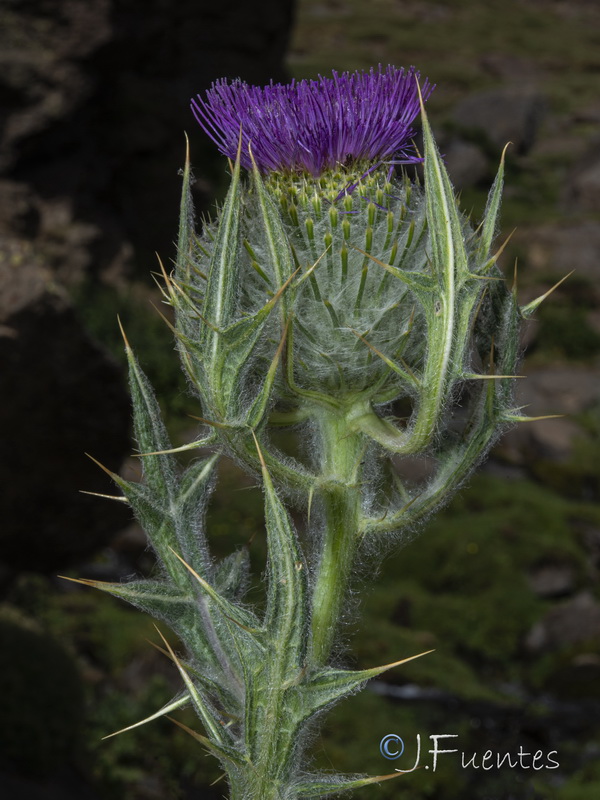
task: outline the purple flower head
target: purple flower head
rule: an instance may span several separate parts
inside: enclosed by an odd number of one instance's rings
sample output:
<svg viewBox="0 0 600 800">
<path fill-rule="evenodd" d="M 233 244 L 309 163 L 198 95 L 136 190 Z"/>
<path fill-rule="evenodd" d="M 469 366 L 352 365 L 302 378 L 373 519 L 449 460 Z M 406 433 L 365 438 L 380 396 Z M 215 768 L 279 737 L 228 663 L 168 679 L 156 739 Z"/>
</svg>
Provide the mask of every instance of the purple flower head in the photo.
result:
<svg viewBox="0 0 600 800">
<path fill-rule="evenodd" d="M 379 162 L 393 158 L 396 163 L 411 163 L 419 160 L 410 143 L 414 130 L 410 127 L 419 110 L 417 83 L 419 73 L 412 67 L 407 71 L 390 66 L 383 70 L 381 66 L 368 72 L 332 72 L 332 78 L 320 77 L 316 80 L 304 80 L 286 85 L 271 83 L 264 87 L 251 86 L 238 79 L 229 83 L 224 79 L 216 81 L 206 95 L 192 100 L 192 109 L 197 121 L 223 154 L 232 159 L 236 157 L 241 129 L 241 165 L 248 169 L 252 167 L 249 146 L 260 171 L 303 172 L 316 176 L 326 171 L 359 162 Z M 421 88 L 424 99 L 428 97 L 433 87 L 425 80 Z"/>
</svg>

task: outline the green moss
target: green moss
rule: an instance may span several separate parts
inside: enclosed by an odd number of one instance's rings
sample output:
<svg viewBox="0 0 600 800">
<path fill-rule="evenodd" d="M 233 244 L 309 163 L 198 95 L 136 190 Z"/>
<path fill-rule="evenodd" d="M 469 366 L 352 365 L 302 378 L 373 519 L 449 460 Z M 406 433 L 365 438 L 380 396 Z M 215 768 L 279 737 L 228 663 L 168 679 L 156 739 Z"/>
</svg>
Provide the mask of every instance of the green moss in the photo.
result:
<svg viewBox="0 0 600 800">
<path fill-rule="evenodd" d="M 399 666 L 384 675 L 384 679 L 391 683 L 415 683 L 422 687 L 434 688 L 465 699 L 497 701 L 501 700 L 501 694 L 485 685 L 475 671 L 461 655 L 455 652 L 455 642 L 431 631 L 438 626 L 410 629 L 398 625 L 389 620 L 376 617 L 367 604 L 363 621 L 364 630 L 353 644 L 352 650 L 361 668 L 373 667 L 425 653 L 422 657 Z"/>
<path fill-rule="evenodd" d="M 541 561 L 556 560 L 573 564 L 582 571 L 584 567 L 583 556 L 571 533 L 571 519 L 579 510 L 583 513 L 588 506 L 571 503 L 530 481 L 507 481 L 480 474 L 473 479 L 469 488 L 459 495 L 448 509 L 430 523 L 423 536 L 408 546 L 391 562 L 384 566 L 384 574 L 418 574 L 421 587 L 436 592 L 453 592 L 478 596 L 489 588 L 491 578 L 499 585 L 513 585 L 525 581 L 520 575 Z"/>
<path fill-rule="evenodd" d="M 566 645 L 553 652 L 543 654 L 528 665 L 527 673 L 529 684 L 537 691 L 570 701 L 588 701 L 592 698 L 597 700 L 600 694 L 599 676 L 600 650 L 600 640 L 595 638 L 572 645 Z"/>
<path fill-rule="evenodd" d="M 464 698 L 500 699 L 499 683 L 527 680 L 527 669 L 521 662 L 523 640 L 534 623 L 543 616 L 549 604 L 535 595 L 526 577 L 529 570 L 544 564 L 570 565 L 574 575 L 574 589 L 587 586 L 587 561 L 576 526 L 600 518 L 600 512 L 593 506 L 568 501 L 529 481 L 504 481 L 480 474 L 452 506 L 433 521 L 419 539 L 386 561 L 363 606 L 359 633 L 353 647 L 362 668 L 388 663 L 434 648 L 436 652 L 402 666 L 385 676 L 386 680 L 434 686 Z"/>
</svg>

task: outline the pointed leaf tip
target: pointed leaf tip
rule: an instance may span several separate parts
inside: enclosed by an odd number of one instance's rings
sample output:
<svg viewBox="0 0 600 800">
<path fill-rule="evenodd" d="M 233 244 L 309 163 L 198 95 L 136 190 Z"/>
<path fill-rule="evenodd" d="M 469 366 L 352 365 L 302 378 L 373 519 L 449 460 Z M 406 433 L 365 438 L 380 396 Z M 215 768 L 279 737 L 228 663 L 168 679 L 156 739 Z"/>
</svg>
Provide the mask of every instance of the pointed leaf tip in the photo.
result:
<svg viewBox="0 0 600 800">
<path fill-rule="evenodd" d="M 415 79 L 418 95 L 421 112 L 421 115 L 426 118 L 426 113 L 422 94 L 419 81 L 419 78 L 417 74 L 414 75 Z"/>
<path fill-rule="evenodd" d="M 169 329 L 175 337 L 180 338 L 180 333 L 173 325 L 157 306 L 151 301 L 151 305 L 154 310 Z"/>
<path fill-rule="evenodd" d="M 117 319 L 121 334 L 124 341 L 125 347 L 128 352 L 132 351 L 131 347 L 129 343 L 126 335 L 119 315 L 117 315 Z"/>
<path fill-rule="evenodd" d="M 118 477 L 117 475 L 105 466 L 90 454 L 86 452 L 87 453 L 83 453 L 98 466 L 102 470 L 114 480 Z"/>
<path fill-rule="evenodd" d="M 168 717 L 168 712 L 178 709 L 190 701 L 190 695 L 186 693 L 184 695 L 172 702 L 167 704 L 153 714 L 133 724 L 107 735 L 102 737 L 102 741 L 108 739 L 134 729 L 154 720 L 158 719 L 162 716 L 167 716 L 168 720 L 173 718 Z"/>
<path fill-rule="evenodd" d="M 185 153 L 185 159 L 186 167 L 189 166 L 190 158 L 190 144 L 188 135 L 186 131 L 184 131 L 184 135 L 186 144 Z"/>
<path fill-rule="evenodd" d="M 255 160 L 252 149 L 252 142 L 248 140 L 248 153 L 252 164 L 253 172 L 257 173 L 259 172 L 258 167 Z M 241 149 L 241 139 L 240 141 L 240 151 Z M 240 131 L 240 138 L 241 136 L 241 129 Z"/>
<path fill-rule="evenodd" d="M 530 416 L 515 414 L 505 414 L 503 418 L 507 421 L 512 422 L 531 422 L 550 419 L 556 419 L 563 418 L 567 415 L 561 414 L 555 414 L 535 416 Z"/>
<path fill-rule="evenodd" d="M 156 256 L 159 264 L 162 276 L 168 289 L 172 290 L 171 284 L 171 280 L 167 273 L 162 260 L 159 253 L 155 251 Z"/>
<path fill-rule="evenodd" d="M 254 432 L 255 431 L 251 431 L 254 441 L 257 452 L 261 465 L 263 472 L 266 473 L 267 469 L 265 461 L 263 456 L 262 451 L 259 445 L 258 440 Z"/>
<path fill-rule="evenodd" d="M 222 742 L 218 742 L 211 740 L 190 728 L 183 723 L 168 715 L 164 715 L 168 720 L 176 725 L 203 745 L 207 751 L 221 760 L 225 760 L 234 764 L 238 768 L 246 765 L 246 759 L 241 758 L 237 752 L 232 748 L 227 746 Z"/>
<path fill-rule="evenodd" d="M 119 496 L 111 495 L 95 492 L 84 490 L 79 490 L 79 493 L 87 495 L 116 501 L 122 503 L 128 504 L 128 500 L 123 496 Z"/>
<path fill-rule="evenodd" d="M 377 669 L 383 672 L 411 661 L 429 654 L 435 652 L 435 648 L 421 653 L 384 665 L 374 669 Z"/>
<path fill-rule="evenodd" d="M 575 270 L 572 270 L 564 276 L 546 292 L 529 303 L 520 308 L 521 313 L 524 318 L 529 318 L 537 309 L 541 303 L 561 285 L 565 281 L 573 274 Z"/>
<path fill-rule="evenodd" d="M 518 269 L 518 258 L 515 258 L 514 268 L 513 275 L 513 282 L 511 288 L 511 293 L 516 300 L 517 291 Z"/>
<path fill-rule="evenodd" d="M 397 778 L 405 773 L 399 770 L 389 774 L 359 778 L 349 778 L 344 775 L 339 776 L 339 779 L 334 780 L 329 776 L 320 776 L 316 775 L 312 780 L 304 781 L 295 786 L 297 796 L 305 800 L 309 798 L 326 798 L 343 791 L 348 791 L 361 788 L 370 785 Z"/>
<path fill-rule="evenodd" d="M 233 426 L 207 419 L 206 418 L 188 414 L 187 416 L 192 419 L 199 421 L 208 426 L 228 430 L 230 430 Z"/>
</svg>

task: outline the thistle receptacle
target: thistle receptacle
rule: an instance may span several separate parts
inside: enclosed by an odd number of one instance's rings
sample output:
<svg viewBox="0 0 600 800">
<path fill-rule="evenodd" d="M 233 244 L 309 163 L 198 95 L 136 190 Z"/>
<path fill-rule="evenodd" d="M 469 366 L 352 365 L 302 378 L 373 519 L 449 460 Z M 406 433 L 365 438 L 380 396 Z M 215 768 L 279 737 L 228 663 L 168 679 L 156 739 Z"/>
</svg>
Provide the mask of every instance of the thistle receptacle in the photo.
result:
<svg viewBox="0 0 600 800">
<path fill-rule="evenodd" d="M 209 427 L 199 445 L 217 445 L 262 478 L 268 540 L 267 605 L 260 615 L 243 603 L 249 562 L 242 552 L 216 564 L 201 526 L 214 458 L 194 463 L 180 476 L 150 388 L 129 348 L 137 439 L 144 457 L 145 486 L 116 480 L 147 530 L 163 570 L 157 580 L 103 587 L 171 624 L 188 652 L 183 662 L 173 654 L 186 688 L 174 704 L 192 703 L 204 726 L 203 744 L 224 764 L 233 800 L 322 797 L 378 780 L 307 773 L 302 759 L 307 728 L 317 714 L 387 667 L 354 672 L 330 666 L 331 654 L 356 557 L 374 541 L 396 540 L 449 499 L 511 417 L 512 380 L 517 359 L 520 309 L 496 266 L 492 249 L 503 182 L 502 162 L 480 227 L 476 231 L 459 209 L 422 106 L 431 89 L 426 80 L 419 91 L 417 72 L 387 68 L 262 88 L 221 80 L 192 106 L 202 127 L 232 163 L 230 190 L 214 221 L 196 233 L 189 191 L 190 167 L 185 163 L 177 267 L 165 281 L 165 297 L 175 308 L 177 340 L 183 365 Z M 425 454 L 436 466 L 424 484 L 399 478 L 397 460 Z M 283 425 L 297 426 L 300 445 L 297 457 L 282 454 L 272 443 L 271 429 Z M 424 186 L 395 175 L 394 165 L 424 160 Z M 296 535 L 283 502 L 284 497 L 306 512 L 306 530 Z M 418 109 L 423 109 L 424 159 L 420 159 L 410 142 Z"/>
</svg>

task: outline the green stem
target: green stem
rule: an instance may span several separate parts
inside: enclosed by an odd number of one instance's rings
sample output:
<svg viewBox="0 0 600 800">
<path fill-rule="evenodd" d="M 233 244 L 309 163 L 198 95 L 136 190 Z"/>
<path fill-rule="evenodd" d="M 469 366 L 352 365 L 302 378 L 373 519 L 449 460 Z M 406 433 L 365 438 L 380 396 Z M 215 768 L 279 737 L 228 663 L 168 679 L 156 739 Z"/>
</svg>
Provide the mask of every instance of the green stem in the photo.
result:
<svg viewBox="0 0 600 800">
<path fill-rule="evenodd" d="M 348 584 L 356 550 L 361 522 L 361 502 L 360 481 L 361 461 L 363 453 L 363 436 L 351 430 L 343 413 L 334 414 L 320 409 L 321 467 L 321 482 L 319 490 L 324 520 L 323 540 L 312 602 L 312 660 L 315 665 L 322 665 L 327 661 L 347 594 Z"/>
</svg>

